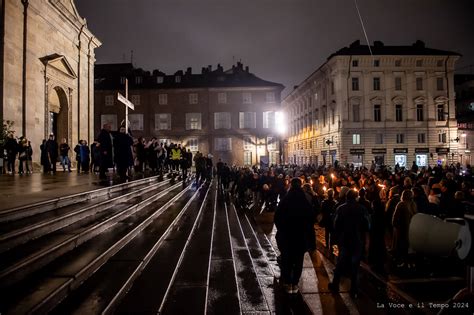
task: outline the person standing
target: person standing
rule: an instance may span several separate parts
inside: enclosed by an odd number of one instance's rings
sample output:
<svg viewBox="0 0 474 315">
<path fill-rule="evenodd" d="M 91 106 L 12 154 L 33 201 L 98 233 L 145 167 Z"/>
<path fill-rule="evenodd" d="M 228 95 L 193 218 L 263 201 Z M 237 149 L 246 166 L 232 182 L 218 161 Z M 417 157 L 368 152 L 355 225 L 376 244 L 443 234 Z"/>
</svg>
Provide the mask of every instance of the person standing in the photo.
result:
<svg viewBox="0 0 474 315">
<path fill-rule="evenodd" d="M 407 263 L 409 244 L 409 227 L 411 219 L 417 212 L 416 204 L 413 199 L 413 192 L 410 190 L 406 190 L 402 192 L 401 201 L 397 205 L 393 214 L 392 222 L 393 230 L 392 248 L 395 258 L 399 262 L 398 267 L 403 267 Z"/>
<path fill-rule="evenodd" d="M 90 150 L 88 144 L 86 140 L 82 140 L 81 142 L 80 151 L 80 162 L 82 169 L 83 172 L 87 174 L 89 172 L 90 156 Z"/>
<path fill-rule="evenodd" d="M 315 241 L 313 211 L 310 203 L 306 197 L 302 187 L 302 181 L 298 178 L 292 178 L 291 183 L 290 190 L 280 203 L 275 213 L 274 219 L 277 230 L 276 238 L 281 254 L 281 277 L 284 287 L 288 293 L 299 293 L 298 283 L 303 269 L 303 259 L 306 251 L 315 249 Z"/>
<path fill-rule="evenodd" d="M 67 163 L 68 171 L 71 172 L 71 162 L 68 155 L 70 150 L 70 146 L 67 144 L 67 140 L 64 138 L 63 138 L 59 147 L 61 164 L 63 168 L 63 172 L 67 171 L 66 170 L 66 165 Z"/>
<path fill-rule="evenodd" d="M 46 143 L 46 147 L 50 163 L 51 163 L 52 167 L 52 172 L 56 174 L 56 165 L 58 158 L 58 143 L 56 142 L 54 134 L 51 133 L 47 142 Z"/>
<path fill-rule="evenodd" d="M 51 171 L 51 162 L 49 159 L 49 155 L 48 155 L 46 143 L 47 143 L 46 139 L 43 139 L 42 143 L 40 146 L 41 155 L 40 160 L 41 158 L 41 164 L 43 167 L 43 173 L 47 174 L 48 173 Z"/>
<path fill-rule="evenodd" d="M 26 163 L 27 165 L 27 155 L 26 151 L 27 145 L 27 140 L 26 138 L 22 136 L 18 144 L 18 152 L 19 168 L 18 172 L 19 174 L 23 174 L 27 168 Z"/>
<path fill-rule="evenodd" d="M 97 146 L 99 150 L 100 161 L 99 172 L 99 178 L 102 180 L 106 179 L 106 173 L 108 170 L 108 168 L 113 166 L 113 155 L 112 151 L 113 143 L 112 136 L 110 132 L 111 128 L 110 124 L 107 123 L 103 125 L 103 129 L 100 132 L 97 141 Z"/>
<path fill-rule="evenodd" d="M 369 222 L 367 217 L 365 208 L 356 201 L 358 193 L 353 190 L 349 190 L 346 195 L 346 201 L 336 209 L 336 214 L 334 222 L 334 233 L 339 250 L 339 254 L 334 272 L 333 281 L 328 284 L 328 288 L 333 292 L 339 292 L 340 277 L 347 272 L 347 268 L 349 268 L 351 280 L 350 296 L 356 299 L 358 292 L 358 271 L 363 251 L 363 246 L 365 238 L 369 228 Z"/>
<path fill-rule="evenodd" d="M 322 203 L 321 210 L 322 217 L 319 225 L 325 229 L 325 243 L 327 249 L 332 253 L 332 248 L 333 242 L 332 238 L 333 226 L 333 220 L 335 213 L 336 206 L 336 202 L 334 199 L 334 190 L 331 188 L 327 190 L 327 194 L 326 199 L 324 199 Z"/>
<path fill-rule="evenodd" d="M 114 139 L 114 158 L 117 169 L 117 172 L 119 176 L 121 181 L 125 182 L 128 178 L 127 173 L 128 169 L 132 164 L 133 159 L 132 152 L 133 139 L 126 132 L 125 126 L 121 126 L 119 131 L 116 135 Z"/>
<path fill-rule="evenodd" d="M 18 144 L 15 138 L 14 137 L 13 133 L 10 133 L 6 141 L 4 148 L 6 150 L 7 156 L 6 155 L 7 161 L 7 169 L 9 174 L 15 174 L 15 166 L 16 156 L 18 152 Z"/>
<path fill-rule="evenodd" d="M 33 167 L 32 160 L 33 150 L 30 141 L 27 141 L 26 150 L 25 149 L 26 155 L 26 170 L 27 174 L 32 174 L 33 172 Z"/>
<path fill-rule="evenodd" d="M 91 145 L 90 147 L 91 157 L 91 162 L 90 169 L 91 167 L 91 172 L 96 173 L 98 172 L 100 164 L 100 151 L 97 145 L 98 145 L 98 143 L 97 139 L 94 139 L 94 141 Z"/>
</svg>

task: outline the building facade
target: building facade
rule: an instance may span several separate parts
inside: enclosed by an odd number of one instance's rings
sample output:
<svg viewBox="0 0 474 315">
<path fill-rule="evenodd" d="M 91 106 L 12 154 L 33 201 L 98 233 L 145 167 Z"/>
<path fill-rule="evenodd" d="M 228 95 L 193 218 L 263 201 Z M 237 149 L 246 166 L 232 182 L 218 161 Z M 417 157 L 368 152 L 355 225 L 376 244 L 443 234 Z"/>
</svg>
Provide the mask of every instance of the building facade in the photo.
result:
<svg viewBox="0 0 474 315">
<path fill-rule="evenodd" d="M 105 64 L 96 66 L 95 91 L 95 115 L 96 135 L 105 122 L 109 122 L 115 131 L 125 119 L 125 108 L 117 99 L 117 92 L 124 94 L 125 78 L 129 81 L 129 99 L 135 106 L 135 110 L 129 112 L 129 125 L 134 137 L 157 138 L 160 142 L 181 144 L 195 152 L 199 151 L 205 154 L 212 154 L 215 159 L 221 159 L 229 164 L 250 165 L 262 162 L 269 163 L 278 163 L 280 156 L 280 149 L 276 123 L 280 106 L 280 97 L 283 85 L 263 80 L 257 77 L 239 62 L 226 72 L 219 64 L 214 71 L 211 66 L 202 69 L 200 74 L 193 74 L 191 68 L 168 75 L 157 70 L 149 72 L 134 68 L 131 64 Z"/>
<path fill-rule="evenodd" d="M 1 50 L 0 119 L 13 121 L 16 137 L 25 136 L 30 140 L 34 149 L 33 159 L 38 163 L 40 158 L 39 147 L 43 139 L 47 139 L 49 133 L 54 133 L 58 139 L 66 138 L 69 143 L 75 143 L 80 139 L 93 140 L 93 115 L 94 111 L 93 86 L 95 56 L 93 51 L 102 44 L 88 29 L 85 21 L 76 10 L 73 0 L 40 0 L 36 1 L 20 0 L 1 0 L 2 14 L 0 33 L 3 43 Z"/>
<path fill-rule="evenodd" d="M 456 97 L 456 115 L 458 123 L 458 130 L 461 135 L 459 138 L 459 146 L 460 163 L 463 165 L 470 165 L 474 162 L 471 151 L 473 149 L 474 139 L 474 74 L 460 74 L 454 76 Z"/>
<path fill-rule="evenodd" d="M 370 48 L 356 41 L 348 47 L 343 48 L 328 57 L 327 61 L 316 70 L 289 94 L 281 104 L 289 121 L 288 142 L 288 162 L 299 164 L 332 164 L 336 161 L 344 165 L 369 166 L 373 163 L 379 165 L 411 167 L 413 161 L 421 166 L 458 162 L 460 157 L 459 146 L 459 135 L 455 115 L 455 100 L 453 73 L 456 61 L 461 57 L 456 53 L 427 48 L 421 40 L 410 46 L 387 46 L 377 40 Z"/>
</svg>

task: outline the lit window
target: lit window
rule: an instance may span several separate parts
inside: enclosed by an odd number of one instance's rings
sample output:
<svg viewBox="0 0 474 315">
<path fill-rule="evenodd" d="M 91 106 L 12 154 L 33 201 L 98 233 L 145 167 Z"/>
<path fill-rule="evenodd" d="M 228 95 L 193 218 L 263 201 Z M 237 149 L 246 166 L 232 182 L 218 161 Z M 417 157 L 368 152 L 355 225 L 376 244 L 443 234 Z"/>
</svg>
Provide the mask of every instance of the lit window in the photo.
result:
<svg viewBox="0 0 474 315">
<path fill-rule="evenodd" d="M 439 138 L 439 142 L 442 143 L 446 143 L 447 141 L 446 133 L 442 133 L 438 134 Z"/>
<path fill-rule="evenodd" d="M 240 112 L 239 115 L 239 128 L 242 129 L 252 128 L 256 128 L 256 112 Z"/>
<path fill-rule="evenodd" d="M 158 114 L 155 114 L 155 129 L 158 130 L 170 130 L 171 128 L 171 114 L 169 113 L 162 113 Z"/>
<path fill-rule="evenodd" d="M 218 151 L 231 151 L 232 149 L 232 147 L 231 138 L 215 138 L 215 150 Z"/>
<path fill-rule="evenodd" d="M 266 95 L 266 103 L 274 103 L 275 101 L 275 93 L 273 92 L 267 92 Z"/>
<path fill-rule="evenodd" d="M 252 140 L 251 136 L 245 136 L 243 140 L 243 149 L 246 150 L 253 150 L 254 148 L 254 142 Z"/>
<path fill-rule="evenodd" d="M 200 130 L 201 128 L 201 113 L 186 113 L 186 130 Z"/>
<path fill-rule="evenodd" d="M 135 77 L 135 84 L 137 85 L 142 84 L 143 80 L 144 79 L 140 76 L 136 76 L 138 77 Z"/>
<path fill-rule="evenodd" d="M 231 114 L 228 112 L 218 112 L 214 113 L 214 123 L 215 129 L 230 129 L 231 127 Z"/>
<path fill-rule="evenodd" d="M 162 76 L 158 76 L 157 79 L 157 84 L 162 84 L 164 81 L 164 77 Z"/>
<path fill-rule="evenodd" d="M 181 76 L 175 76 L 175 83 L 180 83 L 181 81 Z"/>
<path fill-rule="evenodd" d="M 252 152 L 250 151 L 245 151 L 244 154 L 244 165 L 248 166 L 253 164 L 252 159 Z"/>
<path fill-rule="evenodd" d="M 360 134 L 353 134 L 352 141 L 354 145 L 359 145 L 360 143 Z"/>
<path fill-rule="evenodd" d="M 192 151 L 193 152 L 195 152 L 199 150 L 198 143 L 199 145 L 199 142 L 197 138 L 192 138 L 188 140 L 186 147 Z"/>
<path fill-rule="evenodd" d="M 144 130 L 143 121 L 143 114 L 129 114 L 130 128 L 132 130 L 142 131 Z"/>
<path fill-rule="evenodd" d="M 168 101 L 167 103 L 167 94 L 159 94 L 158 97 L 159 105 L 167 105 Z"/>
<path fill-rule="evenodd" d="M 268 128 L 272 129 L 275 128 L 275 112 L 271 111 L 265 111 L 267 112 L 263 112 L 263 128 Z"/>
<path fill-rule="evenodd" d="M 198 104 L 198 94 L 196 93 L 190 93 L 189 96 L 189 104 Z"/>
</svg>

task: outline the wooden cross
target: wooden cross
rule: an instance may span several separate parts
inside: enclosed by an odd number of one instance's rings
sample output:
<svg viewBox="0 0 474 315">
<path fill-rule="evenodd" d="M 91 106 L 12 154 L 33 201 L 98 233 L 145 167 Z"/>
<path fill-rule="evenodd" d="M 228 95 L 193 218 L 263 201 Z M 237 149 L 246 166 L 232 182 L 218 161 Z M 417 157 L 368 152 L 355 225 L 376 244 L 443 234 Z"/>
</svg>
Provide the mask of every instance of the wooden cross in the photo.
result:
<svg viewBox="0 0 474 315">
<path fill-rule="evenodd" d="M 134 104 L 130 101 L 128 99 L 128 79 L 125 79 L 125 96 L 124 96 L 118 92 L 117 98 L 119 102 L 120 102 L 125 105 L 125 129 L 127 133 L 128 131 L 128 108 L 134 110 Z"/>
</svg>

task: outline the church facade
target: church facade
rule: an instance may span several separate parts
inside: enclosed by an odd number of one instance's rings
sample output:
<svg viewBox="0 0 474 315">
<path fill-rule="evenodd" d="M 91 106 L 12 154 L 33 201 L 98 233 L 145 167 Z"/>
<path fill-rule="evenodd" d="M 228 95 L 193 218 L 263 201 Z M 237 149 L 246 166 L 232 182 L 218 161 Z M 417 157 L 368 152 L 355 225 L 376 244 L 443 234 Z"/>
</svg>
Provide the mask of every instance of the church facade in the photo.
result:
<svg viewBox="0 0 474 315">
<path fill-rule="evenodd" d="M 0 69 L 1 82 L 0 91 L 0 119 L 14 121 L 15 137 L 25 136 L 31 142 L 34 151 L 33 160 L 39 162 L 39 147 L 43 139 L 47 139 L 50 133 L 54 133 L 59 143 L 64 137 L 72 147 L 79 139 L 86 139 L 89 143 L 93 140 L 94 120 L 94 69 L 95 57 L 94 50 L 102 44 L 89 30 L 85 19 L 80 16 L 72 0 L 1 0 L 2 16 L 0 31 L 2 42 Z"/>
</svg>

